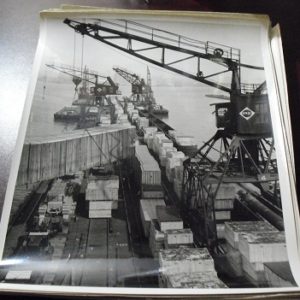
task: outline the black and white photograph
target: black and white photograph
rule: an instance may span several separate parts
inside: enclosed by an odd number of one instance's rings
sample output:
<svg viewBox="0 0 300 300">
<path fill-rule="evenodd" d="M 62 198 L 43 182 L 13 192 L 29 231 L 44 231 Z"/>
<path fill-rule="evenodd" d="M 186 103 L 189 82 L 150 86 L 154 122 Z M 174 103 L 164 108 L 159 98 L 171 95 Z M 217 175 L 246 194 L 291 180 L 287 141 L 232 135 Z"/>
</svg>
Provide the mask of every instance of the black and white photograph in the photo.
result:
<svg viewBox="0 0 300 300">
<path fill-rule="evenodd" d="M 284 196 L 279 174 L 276 132 L 271 116 L 277 100 L 270 97 L 268 75 L 265 68 L 266 24 L 259 19 L 239 20 L 129 14 L 117 15 L 100 15 L 44 16 L 38 53 L 39 61 L 35 62 L 36 80 L 32 94 L 30 113 L 27 118 L 10 205 L 0 270 L 0 282 L 5 283 L 51 286 L 174 289 L 229 289 L 292 288 L 297 286 L 290 264 L 286 236 L 285 203 L 293 201 Z"/>
</svg>

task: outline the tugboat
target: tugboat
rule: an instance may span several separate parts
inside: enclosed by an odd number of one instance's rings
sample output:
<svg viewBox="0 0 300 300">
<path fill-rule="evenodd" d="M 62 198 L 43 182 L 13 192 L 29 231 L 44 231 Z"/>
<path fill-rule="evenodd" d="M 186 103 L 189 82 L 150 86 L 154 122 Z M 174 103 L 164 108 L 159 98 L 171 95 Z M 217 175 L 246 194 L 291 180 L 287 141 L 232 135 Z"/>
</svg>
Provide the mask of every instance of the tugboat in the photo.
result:
<svg viewBox="0 0 300 300">
<path fill-rule="evenodd" d="M 54 121 L 72 122 L 76 122 L 79 121 L 80 117 L 80 110 L 78 106 L 73 106 L 69 107 L 65 107 L 58 111 L 59 112 L 54 113 Z"/>
<path fill-rule="evenodd" d="M 161 105 L 157 104 L 152 104 L 154 105 L 150 106 L 149 112 L 153 114 L 153 115 L 168 116 L 169 111 Z"/>
</svg>

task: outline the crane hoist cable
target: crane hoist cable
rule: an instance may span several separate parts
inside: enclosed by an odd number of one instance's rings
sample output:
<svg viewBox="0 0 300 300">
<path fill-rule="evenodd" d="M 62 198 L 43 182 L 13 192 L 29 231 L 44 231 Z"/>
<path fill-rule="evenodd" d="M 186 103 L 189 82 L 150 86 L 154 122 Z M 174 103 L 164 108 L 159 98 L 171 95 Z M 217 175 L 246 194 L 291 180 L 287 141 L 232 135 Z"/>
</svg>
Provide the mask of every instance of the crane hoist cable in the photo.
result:
<svg viewBox="0 0 300 300">
<path fill-rule="evenodd" d="M 83 68 L 84 54 L 84 35 L 82 35 L 82 42 L 81 57 L 81 76 L 83 79 Z"/>
<path fill-rule="evenodd" d="M 75 68 L 76 56 L 76 36 L 77 36 L 75 31 L 74 30 L 74 34 L 73 43 L 74 41 L 73 50 L 73 68 Z"/>
</svg>

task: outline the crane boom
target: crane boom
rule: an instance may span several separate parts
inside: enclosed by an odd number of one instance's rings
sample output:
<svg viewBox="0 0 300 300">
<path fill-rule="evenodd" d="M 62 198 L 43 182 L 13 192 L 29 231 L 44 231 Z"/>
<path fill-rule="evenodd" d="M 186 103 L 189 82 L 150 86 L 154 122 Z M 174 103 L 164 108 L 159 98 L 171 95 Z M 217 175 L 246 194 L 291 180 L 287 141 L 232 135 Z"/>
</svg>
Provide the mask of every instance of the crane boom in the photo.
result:
<svg viewBox="0 0 300 300">
<path fill-rule="evenodd" d="M 95 84 L 95 81 L 97 81 L 99 77 L 107 79 L 107 77 L 102 75 L 101 75 L 95 71 L 90 70 L 86 69 L 82 70 L 78 68 L 65 65 L 46 64 L 46 66 L 57 71 L 67 75 L 72 76 L 74 77 L 90 83 Z"/>
<path fill-rule="evenodd" d="M 176 34 L 147 26 L 134 22 L 126 20 L 121 20 L 111 21 L 99 19 L 94 24 L 80 22 L 73 20 L 65 19 L 64 23 L 71 27 L 77 32 L 102 42 L 146 61 L 187 77 L 229 93 L 240 93 L 240 66 L 260 70 L 264 69 L 256 66 L 245 65 L 240 63 L 240 50 L 235 48 L 211 42 L 203 42 Z M 204 77 L 200 69 L 200 60 L 203 59 L 216 63 L 224 67 L 224 71 L 213 73 Z M 221 84 L 210 79 L 225 72 L 232 72 L 232 81 L 230 87 Z M 196 69 L 189 71 L 184 71 L 178 67 L 178 63 L 193 59 L 197 59 Z M 178 60 L 167 62 L 168 56 L 166 49 L 182 53 L 186 55 L 186 57 Z M 156 49 L 161 49 L 161 57 L 156 59 L 149 57 L 147 51 Z M 133 47 L 133 41 L 140 42 L 146 45 L 145 48 L 137 48 Z M 127 45 L 123 46 L 117 42 L 121 39 L 127 41 Z M 107 33 L 111 33 L 108 37 Z"/>
<path fill-rule="evenodd" d="M 93 84 L 92 89 L 93 93 L 101 95 L 112 94 L 116 94 L 118 91 L 118 85 L 108 76 L 104 76 L 95 71 L 85 68 L 82 70 L 78 68 L 65 65 L 46 64 L 46 66 L 69 76 L 73 77 L 73 81 L 76 86 L 77 87 L 81 82 L 85 83 L 89 83 Z M 107 79 L 100 83 L 98 81 L 99 78 Z"/>
<path fill-rule="evenodd" d="M 115 67 L 112 69 L 116 72 L 123 78 L 128 82 L 131 84 L 135 85 L 137 84 L 141 84 L 141 80 L 138 75 L 131 73 L 124 69 L 119 67 Z"/>
</svg>

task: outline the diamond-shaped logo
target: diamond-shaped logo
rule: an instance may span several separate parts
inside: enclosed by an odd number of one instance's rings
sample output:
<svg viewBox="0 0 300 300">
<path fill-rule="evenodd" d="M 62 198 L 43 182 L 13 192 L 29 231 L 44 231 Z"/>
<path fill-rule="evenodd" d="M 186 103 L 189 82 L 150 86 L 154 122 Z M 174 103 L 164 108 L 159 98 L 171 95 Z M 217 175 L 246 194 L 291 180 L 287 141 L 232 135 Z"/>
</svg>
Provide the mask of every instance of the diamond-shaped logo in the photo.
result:
<svg viewBox="0 0 300 300">
<path fill-rule="evenodd" d="M 255 114 L 255 112 L 250 109 L 251 108 L 246 107 L 239 113 L 244 119 L 248 120 L 252 118 Z"/>
</svg>

